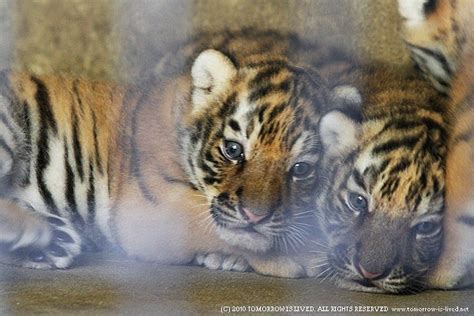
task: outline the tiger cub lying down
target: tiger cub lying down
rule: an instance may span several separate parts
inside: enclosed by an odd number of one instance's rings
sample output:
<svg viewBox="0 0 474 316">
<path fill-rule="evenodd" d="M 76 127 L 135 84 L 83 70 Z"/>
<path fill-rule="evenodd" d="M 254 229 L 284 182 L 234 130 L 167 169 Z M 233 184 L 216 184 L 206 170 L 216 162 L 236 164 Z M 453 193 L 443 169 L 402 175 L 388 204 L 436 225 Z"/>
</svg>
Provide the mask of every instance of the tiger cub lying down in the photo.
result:
<svg viewBox="0 0 474 316">
<path fill-rule="evenodd" d="M 101 237 L 119 245 L 130 255 L 144 260 L 181 264 L 196 261 L 213 269 L 246 270 L 248 262 L 255 271 L 276 276 L 298 277 L 306 274 L 305 267 L 291 258 L 290 253 L 300 251 L 314 232 L 316 217 L 309 202 L 317 175 L 316 164 L 320 158 L 320 141 L 316 131 L 321 113 L 336 105 L 359 102 L 357 92 L 350 88 L 329 90 L 324 80 L 310 67 L 294 63 L 288 56 L 289 51 L 300 59 L 294 36 L 289 41 L 275 40 L 276 33 L 254 34 L 248 31 L 234 34 L 226 33 L 211 44 L 205 45 L 205 40 L 194 40 L 158 64 L 156 76 L 133 87 L 123 87 L 60 76 L 35 76 L 27 74 L 2 72 L 0 79 L 0 181 L 3 197 L 1 210 L 1 242 L 10 246 L 11 263 L 32 268 L 68 268 L 90 239 L 96 241 Z M 340 77 L 346 70 L 343 62 L 328 50 L 316 59 L 324 65 L 324 57 L 334 66 L 332 72 Z"/>
<path fill-rule="evenodd" d="M 447 178 L 446 183 L 446 219 L 444 224 L 445 238 L 442 255 L 428 282 L 434 287 L 447 289 L 461 287 L 474 284 L 474 89 L 474 2 L 469 0 L 448 1 L 444 0 L 399 0 L 400 13 L 404 18 L 404 38 L 416 64 L 437 89 L 449 94 L 452 130 L 449 139 L 449 152 L 446 165 Z"/>
<path fill-rule="evenodd" d="M 321 118 L 320 132 L 324 153 L 320 162 L 320 178 L 325 179 L 316 186 L 316 208 L 322 215 L 322 227 L 327 237 L 325 253 L 319 264 L 328 277 L 332 278 L 342 287 L 360 291 L 402 293 L 416 291 L 424 288 L 426 272 L 435 264 L 441 250 L 444 195 L 444 158 L 446 151 L 446 129 L 444 101 L 428 83 L 404 69 L 395 70 L 379 66 L 365 69 L 355 84 L 361 90 L 363 118 L 362 122 L 349 113 L 333 110 Z"/>
</svg>

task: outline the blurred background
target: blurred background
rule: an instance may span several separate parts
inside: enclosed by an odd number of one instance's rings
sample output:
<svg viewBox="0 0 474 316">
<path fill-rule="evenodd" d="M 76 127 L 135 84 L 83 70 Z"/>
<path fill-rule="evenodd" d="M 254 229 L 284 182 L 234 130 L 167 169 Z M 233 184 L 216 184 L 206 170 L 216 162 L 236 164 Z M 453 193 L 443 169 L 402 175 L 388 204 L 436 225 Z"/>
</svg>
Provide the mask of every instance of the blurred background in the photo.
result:
<svg viewBox="0 0 474 316">
<path fill-rule="evenodd" d="M 232 29 L 243 27 L 269 28 L 296 32 L 306 39 L 340 46 L 364 60 L 388 61 L 399 65 L 409 61 L 398 35 L 399 23 L 395 0 L 297 0 L 139 0 L 24 0 L 20 1 L 0 0 L 0 68 L 26 69 L 38 73 L 65 71 L 90 77 L 120 80 L 133 80 L 141 70 L 149 68 L 172 43 L 178 42 L 201 30 L 214 31 L 227 28 Z"/>
</svg>

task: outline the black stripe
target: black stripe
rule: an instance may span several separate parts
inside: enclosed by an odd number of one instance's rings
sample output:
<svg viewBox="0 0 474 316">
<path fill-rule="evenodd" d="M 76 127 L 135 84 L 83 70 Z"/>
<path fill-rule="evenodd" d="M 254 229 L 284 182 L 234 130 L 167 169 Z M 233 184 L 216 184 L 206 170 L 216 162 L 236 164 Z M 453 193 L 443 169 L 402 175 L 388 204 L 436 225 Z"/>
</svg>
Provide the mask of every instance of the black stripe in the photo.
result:
<svg viewBox="0 0 474 316">
<path fill-rule="evenodd" d="M 275 65 L 271 65 L 271 66 L 263 70 L 259 71 L 255 77 L 250 81 L 249 86 L 252 87 L 255 85 L 260 84 L 260 82 L 269 80 L 273 77 L 277 75 L 282 69 L 281 67 Z"/>
<path fill-rule="evenodd" d="M 75 109 L 73 107 L 72 112 L 72 133 L 73 149 L 73 153 L 76 164 L 76 168 L 81 182 L 84 181 L 83 161 L 82 150 L 81 144 L 79 138 L 79 123 Z"/>
<path fill-rule="evenodd" d="M 439 193 L 440 185 L 438 179 L 434 176 L 432 176 L 432 182 L 433 192 L 436 193 L 434 194 Z"/>
<path fill-rule="evenodd" d="M 95 182 L 94 167 L 92 159 L 90 159 L 89 164 L 89 187 L 87 193 L 88 216 L 88 221 L 89 223 L 93 223 L 95 219 L 96 208 L 95 193 Z"/>
<path fill-rule="evenodd" d="M 398 149 L 402 147 L 404 147 L 408 149 L 412 149 L 418 142 L 420 139 L 420 135 L 414 135 L 416 136 L 407 137 L 397 140 L 390 140 L 382 144 L 375 146 L 372 151 L 372 154 L 376 155 L 377 154 L 383 153 L 387 153 Z"/>
<path fill-rule="evenodd" d="M 410 162 L 408 159 L 404 158 L 403 158 L 390 170 L 389 174 L 392 176 L 404 171 L 405 170 L 410 166 Z"/>
<path fill-rule="evenodd" d="M 280 83 L 276 84 L 266 84 L 254 89 L 253 90 L 248 98 L 249 102 L 253 103 L 262 98 L 272 93 L 279 92 L 285 92 L 289 91 L 291 85 L 291 81 L 292 80 L 288 79 Z"/>
<path fill-rule="evenodd" d="M 222 105 L 219 111 L 219 112 L 218 116 L 222 118 L 230 116 L 234 113 L 237 107 L 237 101 L 236 103 L 237 97 L 237 95 L 238 94 L 234 93 L 228 97 Z"/>
<path fill-rule="evenodd" d="M 267 120 L 265 121 L 270 122 L 274 121 L 277 116 L 278 115 L 283 112 L 286 108 L 286 103 L 281 103 L 277 105 L 273 107 L 273 108 L 268 116 Z M 297 121 L 296 119 L 295 121 Z"/>
<path fill-rule="evenodd" d="M 239 131 L 241 130 L 239 123 L 233 119 L 232 118 L 229 122 L 229 126 L 234 130 L 238 132 Z"/>
<path fill-rule="evenodd" d="M 459 216 L 458 219 L 459 222 L 469 226 L 474 226 L 474 216 L 462 215 L 463 216 Z"/>
<path fill-rule="evenodd" d="M 428 129 L 435 129 L 439 131 L 440 131 L 441 134 L 444 134 L 444 129 L 442 125 L 442 124 L 439 123 L 432 119 L 427 117 L 423 117 L 421 120 L 422 123 L 428 127 Z"/>
<path fill-rule="evenodd" d="M 45 85 L 42 81 L 35 77 L 31 77 L 31 80 L 37 85 L 37 90 L 35 96 L 36 101 L 39 107 L 40 116 L 44 126 L 48 125 L 52 129 L 55 134 L 57 134 L 58 130 L 56 121 L 51 107 L 50 98 L 48 90 Z"/>
<path fill-rule="evenodd" d="M 250 138 L 250 136 L 254 130 L 255 126 L 256 126 L 254 118 L 252 118 L 252 120 L 248 123 L 247 128 L 245 132 L 246 132 L 246 137 L 249 138 Z"/>
<path fill-rule="evenodd" d="M 270 66 L 279 67 L 285 67 L 287 66 L 287 62 L 283 60 L 279 59 L 275 59 L 277 60 L 267 60 L 255 62 L 251 62 L 244 65 L 246 67 L 253 68 Z"/>
<path fill-rule="evenodd" d="M 97 128 L 96 117 L 94 113 L 95 112 L 92 112 L 93 126 L 94 150 L 95 152 L 95 160 L 97 165 L 98 171 L 102 176 L 103 174 L 103 170 L 101 156 L 100 156 L 98 140 L 97 133 Z"/>
<path fill-rule="evenodd" d="M 413 121 L 407 120 L 404 118 L 397 118 L 399 119 L 395 119 L 392 121 L 388 121 L 384 126 L 378 135 L 380 135 L 388 130 L 390 131 L 394 129 L 399 130 L 407 131 L 407 130 L 419 127 L 423 124 L 419 121 Z"/>
<path fill-rule="evenodd" d="M 13 127 L 10 121 L 6 116 L 4 113 L 0 113 L 0 120 L 5 126 L 12 134 L 15 140 L 18 141 L 18 130 Z"/>
<path fill-rule="evenodd" d="M 50 101 L 48 91 L 43 82 L 36 78 L 32 77 L 32 81 L 36 83 L 37 87 L 35 98 L 38 105 L 40 114 L 39 131 L 37 146 L 38 150 L 36 165 L 36 174 L 39 191 L 46 204 L 51 212 L 57 215 L 59 215 L 58 209 L 54 201 L 51 193 L 47 187 L 44 178 L 44 173 L 50 162 L 49 147 L 49 130 L 51 129 L 57 134 L 57 126 L 51 111 Z"/>
<path fill-rule="evenodd" d="M 66 177 L 65 181 L 66 193 L 66 198 L 70 212 L 74 214 L 78 213 L 75 192 L 74 174 L 71 165 L 69 161 L 69 150 L 66 138 L 64 138 L 64 147 L 65 149 L 64 162 L 66 170 Z"/>
<path fill-rule="evenodd" d="M 383 185 L 380 190 L 380 194 L 383 196 L 391 196 L 397 187 L 399 183 L 400 179 L 397 177 L 389 177 Z"/>
<path fill-rule="evenodd" d="M 414 119 L 419 117 L 418 113 L 420 109 L 424 109 L 432 112 L 432 109 L 427 106 L 424 106 L 409 99 L 399 99 L 395 100 L 391 100 L 390 111 L 386 111 L 385 107 L 383 111 L 374 111 L 372 112 L 368 111 L 364 113 L 367 119 L 372 120 L 377 120 L 381 119 L 386 120 L 393 120 L 398 117 L 405 117 Z"/>
<path fill-rule="evenodd" d="M 8 146 L 3 138 L 0 138 L 0 147 L 4 149 L 7 153 L 8 154 L 9 154 L 12 160 L 15 158 L 13 150 Z"/>
<path fill-rule="evenodd" d="M 385 160 L 381 163 L 380 164 L 378 169 L 377 172 L 374 172 L 374 176 L 376 174 L 382 174 L 388 166 L 391 160 L 390 158 L 389 158 Z M 365 173 L 364 174 L 365 176 Z"/>
<path fill-rule="evenodd" d="M 79 80 L 75 80 L 73 83 L 73 91 L 76 97 L 77 102 L 79 106 L 79 108 L 82 114 L 84 114 L 84 110 L 82 100 L 80 96 L 79 89 L 78 91 Z"/>
<path fill-rule="evenodd" d="M 165 181 L 169 183 L 181 184 L 189 187 L 191 186 L 192 188 L 192 185 L 188 182 L 184 180 L 177 178 L 173 177 L 160 173 L 160 177 L 161 175 Z"/>
<path fill-rule="evenodd" d="M 434 12 L 437 8 L 437 0 L 427 0 L 423 5 L 423 10 L 425 15 L 429 15 Z"/>
<path fill-rule="evenodd" d="M 267 109 L 269 108 L 269 104 L 265 103 L 264 105 L 263 103 L 258 112 L 258 117 L 259 123 L 262 123 L 264 119 L 264 115 L 266 110 Z"/>
<path fill-rule="evenodd" d="M 423 47 L 409 43 L 408 44 L 409 48 L 413 48 L 417 49 L 430 56 L 440 63 L 444 71 L 451 77 L 453 73 L 453 72 L 448 63 L 444 55 L 438 52 L 425 47 Z"/>
<path fill-rule="evenodd" d="M 346 116 L 348 117 L 353 121 L 360 124 L 361 123 L 362 123 L 363 118 L 363 114 L 360 107 L 355 106 L 357 105 L 353 105 L 351 106 L 348 105 L 343 108 L 340 108 L 334 109 L 341 112 Z"/>
<path fill-rule="evenodd" d="M 31 182 L 30 175 L 31 170 L 30 166 L 31 162 L 31 153 L 32 139 L 31 141 L 32 136 L 31 119 L 29 109 L 29 105 L 25 100 L 22 107 L 22 119 L 24 128 L 25 146 L 26 151 L 25 164 L 26 165 L 25 176 L 20 185 L 24 187 L 28 186 Z"/>
<path fill-rule="evenodd" d="M 16 95 L 11 86 L 11 83 L 9 77 L 10 71 L 8 70 L 1 70 L 0 73 L 0 95 L 4 96 L 6 98 L 12 103 L 18 103 L 18 100 L 16 99 Z"/>
<path fill-rule="evenodd" d="M 419 193 L 416 197 L 413 207 L 412 212 L 416 212 L 422 200 L 422 195 L 420 194 Z M 441 211 L 444 209 L 439 210 Z"/>
<path fill-rule="evenodd" d="M 203 159 L 199 159 L 198 161 L 198 165 L 202 170 L 203 171 L 209 176 L 213 177 L 217 176 L 217 173 L 212 170 L 204 161 Z"/>
<path fill-rule="evenodd" d="M 362 175 L 361 174 L 357 169 L 354 169 L 353 174 L 353 178 L 356 184 L 361 188 L 365 190 L 366 190 L 366 187 L 365 182 Z"/>
<path fill-rule="evenodd" d="M 207 176 L 203 178 L 204 183 L 206 183 L 208 185 L 212 185 L 216 183 L 220 183 L 221 181 L 221 179 L 216 177 Z"/>
</svg>

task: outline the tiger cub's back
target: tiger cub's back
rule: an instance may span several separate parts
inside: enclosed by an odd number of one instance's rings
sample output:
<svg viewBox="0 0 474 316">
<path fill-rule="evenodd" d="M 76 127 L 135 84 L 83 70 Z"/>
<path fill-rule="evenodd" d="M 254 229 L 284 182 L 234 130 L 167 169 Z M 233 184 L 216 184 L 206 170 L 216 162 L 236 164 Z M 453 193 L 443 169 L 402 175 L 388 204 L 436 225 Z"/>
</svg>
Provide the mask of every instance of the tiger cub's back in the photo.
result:
<svg viewBox="0 0 474 316">
<path fill-rule="evenodd" d="M 296 33 L 273 31 L 275 30 L 262 31 L 251 28 L 246 28 L 238 30 L 231 30 L 199 33 L 185 43 L 180 43 L 177 47 L 166 53 L 158 60 L 153 72 L 159 76 L 166 76 L 184 71 L 190 67 L 192 62 L 200 52 L 210 48 L 215 49 L 227 55 L 237 66 L 259 55 L 268 60 L 272 56 L 280 58 L 288 58 L 292 64 L 297 64 L 314 68 L 328 83 L 330 87 L 350 83 L 351 74 L 357 70 L 356 61 L 352 56 L 338 47 L 325 45 L 316 41 L 311 42 L 301 39 Z"/>
</svg>

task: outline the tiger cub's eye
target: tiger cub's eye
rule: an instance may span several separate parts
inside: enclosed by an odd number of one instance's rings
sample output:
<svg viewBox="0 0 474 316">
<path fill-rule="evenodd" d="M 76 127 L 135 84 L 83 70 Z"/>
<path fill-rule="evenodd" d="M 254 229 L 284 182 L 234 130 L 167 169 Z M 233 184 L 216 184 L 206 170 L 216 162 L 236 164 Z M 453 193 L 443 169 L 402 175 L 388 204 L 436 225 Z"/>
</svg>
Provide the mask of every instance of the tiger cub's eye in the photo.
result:
<svg viewBox="0 0 474 316">
<path fill-rule="evenodd" d="M 311 165 L 307 163 L 303 162 L 297 162 L 299 163 L 295 163 L 291 169 L 292 176 L 299 179 L 303 179 L 311 175 L 312 171 L 313 171 Z"/>
<path fill-rule="evenodd" d="M 228 160 L 235 161 L 242 161 L 244 158 L 244 154 L 242 145 L 237 142 L 233 141 L 224 141 L 223 147 L 222 150 L 223 154 Z"/>
<path fill-rule="evenodd" d="M 431 235 L 437 232 L 440 227 L 439 223 L 437 223 L 429 221 L 425 221 L 418 224 L 414 227 L 415 231 L 418 235 L 422 235 L 424 236 Z"/>
<path fill-rule="evenodd" d="M 366 199 L 366 198 L 359 194 L 355 193 L 350 193 L 348 199 L 348 204 L 351 209 L 357 213 L 366 211 L 368 207 L 368 203 Z"/>
</svg>

